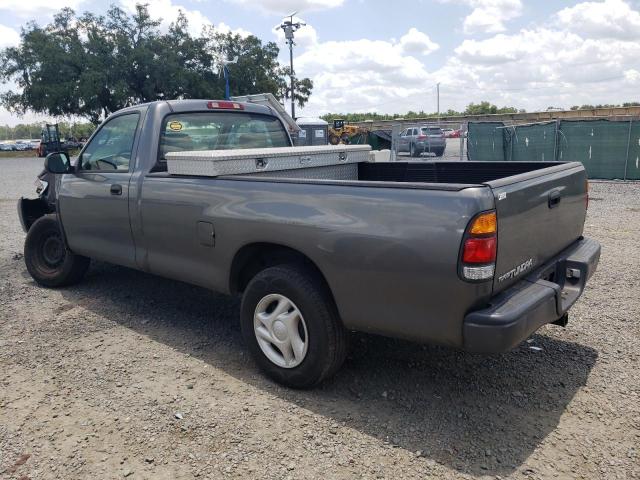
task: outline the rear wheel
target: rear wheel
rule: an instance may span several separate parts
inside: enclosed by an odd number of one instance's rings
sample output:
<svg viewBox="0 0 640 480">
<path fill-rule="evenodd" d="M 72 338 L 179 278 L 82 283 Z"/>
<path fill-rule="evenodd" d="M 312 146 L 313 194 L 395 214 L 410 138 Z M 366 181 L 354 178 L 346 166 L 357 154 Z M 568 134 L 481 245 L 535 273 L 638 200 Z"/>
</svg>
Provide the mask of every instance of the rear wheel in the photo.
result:
<svg viewBox="0 0 640 480">
<path fill-rule="evenodd" d="M 434 150 L 436 156 L 438 157 L 442 157 L 444 153 L 445 149 L 444 148 L 441 148 Z"/>
<path fill-rule="evenodd" d="M 243 296 L 241 311 L 241 325 L 243 337 L 258 365 L 269 377 L 284 385 L 295 388 L 310 388 L 335 373 L 343 363 L 347 350 L 347 333 L 340 321 L 331 295 L 321 278 L 312 270 L 299 265 L 281 265 L 268 268 L 257 274 L 248 285 Z"/>
<path fill-rule="evenodd" d="M 410 157 L 415 157 L 419 155 L 417 152 L 417 150 L 414 144 L 411 144 L 410 147 Z"/>
<path fill-rule="evenodd" d="M 59 287 L 73 284 L 79 282 L 87 271 L 90 261 L 87 257 L 74 254 L 67 249 L 55 215 L 45 215 L 37 220 L 30 228 L 25 241 L 24 256 L 27 269 L 34 280 L 41 285 L 48 287 Z"/>
</svg>

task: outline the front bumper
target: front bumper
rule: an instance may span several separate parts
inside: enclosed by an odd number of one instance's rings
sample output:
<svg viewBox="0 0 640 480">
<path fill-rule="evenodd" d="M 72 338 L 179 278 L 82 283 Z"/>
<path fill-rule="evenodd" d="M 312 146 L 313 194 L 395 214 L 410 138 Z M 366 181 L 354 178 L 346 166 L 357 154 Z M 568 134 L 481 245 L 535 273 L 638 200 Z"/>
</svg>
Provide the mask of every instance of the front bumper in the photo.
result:
<svg viewBox="0 0 640 480">
<path fill-rule="evenodd" d="M 583 237 L 522 281 L 495 296 L 488 307 L 481 310 L 470 312 L 465 317 L 463 325 L 463 335 L 464 349 L 471 352 L 498 353 L 508 351 L 519 344 L 544 324 L 552 323 L 562 319 L 581 294 L 588 280 L 596 270 L 600 256 L 601 247 L 597 241 Z"/>
</svg>

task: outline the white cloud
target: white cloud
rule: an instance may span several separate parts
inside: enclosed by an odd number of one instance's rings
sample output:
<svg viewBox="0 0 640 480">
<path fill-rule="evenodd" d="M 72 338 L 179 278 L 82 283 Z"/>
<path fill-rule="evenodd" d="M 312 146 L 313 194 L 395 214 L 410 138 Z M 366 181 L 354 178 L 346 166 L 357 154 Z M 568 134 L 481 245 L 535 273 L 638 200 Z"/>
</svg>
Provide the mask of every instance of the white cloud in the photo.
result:
<svg viewBox="0 0 640 480">
<path fill-rule="evenodd" d="M 342 6 L 345 0 L 227 0 L 250 8 L 256 7 L 266 12 L 281 15 L 287 15 L 294 11 L 301 12 L 305 12 L 329 9 Z"/>
<path fill-rule="evenodd" d="M 172 3 L 172 0 L 154 0 L 148 4 L 148 10 L 152 18 L 158 18 L 162 19 L 162 28 L 168 28 L 169 24 L 176 20 L 180 12 L 184 13 L 189 25 L 189 32 L 196 37 L 202 33 L 203 28 L 214 25 L 212 21 L 204 14 L 198 10 L 188 9 L 184 6 Z M 223 33 L 229 32 L 243 36 L 247 36 L 252 33 L 242 28 L 233 29 L 223 22 L 221 22 L 215 25 L 216 29 Z M 140 4 L 141 0 L 120 0 L 121 6 L 130 13 L 136 12 L 136 4 Z"/>
<path fill-rule="evenodd" d="M 162 19 L 162 24 L 165 28 L 177 18 L 180 11 L 185 15 L 189 23 L 189 30 L 192 35 L 199 35 L 204 27 L 212 25 L 212 22 L 203 14 L 198 10 L 190 10 L 180 5 L 173 4 L 171 0 L 154 0 L 148 4 L 148 10 L 152 18 L 158 18 Z M 121 0 L 120 3 L 123 8 L 130 13 L 135 13 L 136 9 L 136 4 L 142 3 L 138 0 Z"/>
<path fill-rule="evenodd" d="M 463 110 L 468 103 L 487 100 L 499 105 L 509 105 L 533 111 L 553 106 L 568 107 L 578 104 L 619 103 L 640 100 L 640 41 L 632 35 L 640 35 L 640 25 L 636 28 L 635 23 L 640 13 L 621 0 L 605 0 L 601 2 L 584 2 L 549 16 L 544 27 L 531 27 L 508 33 L 499 32 L 486 38 L 466 39 L 458 45 L 438 69 L 428 69 L 420 54 L 420 48 L 408 39 L 420 37 L 410 30 L 400 40 L 378 41 L 367 40 L 315 43 L 296 59 L 297 74 L 311 77 L 315 83 L 313 95 L 304 110 L 305 114 L 347 111 L 375 111 L 387 113 L 435 109 L 434 83 L 441 82 L 441 109 Z M 618 18 L 617 14 L 605 15 L 600 9 L 603 4 L 616 1 L 625 18 Z M 593 26 L 587 19 L 595 14 Z M 598 15 L 603 17 L 600 25 L 597 20 Z"/>
<path fill-rule="evenodd" d="M 470 14 L 466 16 L 463 22 L 463 29 L 465 34 L 484 33 L 496 33 L 506 31 L 506 22 L 522 15 L 523 7 L 521 0 L 459 0 L 473 8 Z M 450 2 L 457 0 L 444 0 Z"/>
<path fill-rule="evenodd" d="M 246 37 L 252 35 L 251 32 L 240 27 L 238 28 L 232 28 L 223 22 L 219 22 L 215 27 L 218 32 L 225 33 L 230 33 L 239 35 L 242 37 Z"/>
<path fill-rule="evenodd" d="M 606 0 L 598 2 L 584 2 L 557 12 L 557 17 L 560 25 L 570 30 L 590 38 L 611 38 L 625 40 L 640 40 L 640 12 L 633 10 L 629 4 L 622 0 Z"/>
<path fill-rule="evenodd" d="M 439 48 L 439 45 L 431 40 L 428 35 L 414 28 L 411 28 L 400 40 L 400 46 L 403 52 L 404 53 L 409 55 L 413 54 L 426 55 L 433 52 Z"/>
<path fill-rule="evenodd" d="M 640 85 L 640 43 L 610 38 L 588 38 L 563 28 L 535 28 L 521 30 L 512 34 L 499 34 L 484 40 L 466 40 L 454 50 L 455 56 L 447 61 L 444 67 L 434 72 L 448 88 L 467 98 L 487 99 L 500 104 L 508 104 L 532 110 L 544 108 L 550 105 L 570 106 L 576 104 L 618 103 L 637 99 Z"/>
<path fill-rule="evenodd" d="M 401 101 L 402 105 L 412 104 L 414 109 L 431 109 L 433 95 L 426 97 L 420 94 L 434 85 L 434 79 L 423 63 L 414 56 L 407 53 L 407 49 L 411 50 L 410 46 L 420 54 L 433 50 L 435 44 L 429 40 L 428 45 L 417 30 L 413 29 L 399 41 L 367 40 L 317 42 L 296 58 L 295 64 L 297 75 L 313 78 L 314 84 L 314 92 L 305 111 L 314 114 L 342 111 L 366 111 L 370 110 L 391 111 L 401 110 L 406 107 L 393 107 Z"/>
<path fill-rule="evenodd" d="M 7 26 L 0 24 L 0 48 L 6 48 L 4 47 L 14 46 L 18 44 L 20 40 L 20 36 L 19 32 Z"/>
<path fill-rule="evenodd" d="M 27 16 L 31 16 L 34 14 L 49 13 L 53 11 L 57 11 L 65 7 L 76 9 L 84 0 L 3 0 L 0 3 L 0 11 L 5 11 L 22 17 Z"/>
</svg>

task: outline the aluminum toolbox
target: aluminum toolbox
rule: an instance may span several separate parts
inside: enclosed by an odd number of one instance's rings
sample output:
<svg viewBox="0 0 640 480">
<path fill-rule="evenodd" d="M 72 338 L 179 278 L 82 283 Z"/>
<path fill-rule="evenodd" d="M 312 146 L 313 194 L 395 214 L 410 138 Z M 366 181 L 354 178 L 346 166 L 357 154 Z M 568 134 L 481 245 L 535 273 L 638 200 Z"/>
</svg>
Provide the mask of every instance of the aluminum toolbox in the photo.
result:
<svg viewBox="0 0 640 480">
<path fill-rule="evenodd" d="M 235 175 L 250 174 L 319 167 L 359 163 L 369 161 L 371 147 L 367 145 L 342 145 L 332 146 L 321 146 L 282 147 L 272 148 L 172 152 L 166 154 L 168 173 L 178 175 L 210 176 Z"/>
</svg>

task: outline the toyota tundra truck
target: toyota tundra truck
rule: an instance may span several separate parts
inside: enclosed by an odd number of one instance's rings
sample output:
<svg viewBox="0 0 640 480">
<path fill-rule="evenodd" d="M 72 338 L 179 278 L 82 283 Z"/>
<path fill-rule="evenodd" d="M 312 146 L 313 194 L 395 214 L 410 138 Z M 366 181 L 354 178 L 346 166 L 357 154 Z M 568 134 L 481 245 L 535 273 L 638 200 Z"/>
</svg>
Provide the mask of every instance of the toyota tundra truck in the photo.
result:
<svg viewBox="0 0 640 480">
<path fill-rule="evenodd" d="M 359 331 L 490 354 L 509 351 L 545 324 L 566 325 L 570 307 L 578 300 L 599 262 L 600 244 L 582 235 L 588 204 L 588 184 L 585 169 L 579 162 L 361 162 L 354 165 L 350 179 L 334 175 L 330 167 L 300 175 L 300 169 L 271 174 L 206 176 L 169 174 L 166 161 L 172 152 L 202 152 L 228 149 L 289 147 L 292 141 L 275 111 L 266 106 L 224 101 L 185 100 L 156 102 L 126 108 L 107 117 L 72 163 L 65 153 L 51 153 L 45 161 L 45 169 L 57 177 L 56 202 L 21 199 L 17 208 L 26 234 L 24 253 L 26 268 L 36 282 L 51 289 L 80 282 L 93 258 L 233 295 L 242 295 L 240 322 L 244 340 L 260 368 L 274 380 L 294 388 L 310 388 L 336 372 L 346 356 L 350 331 Z"/>
</svg>

